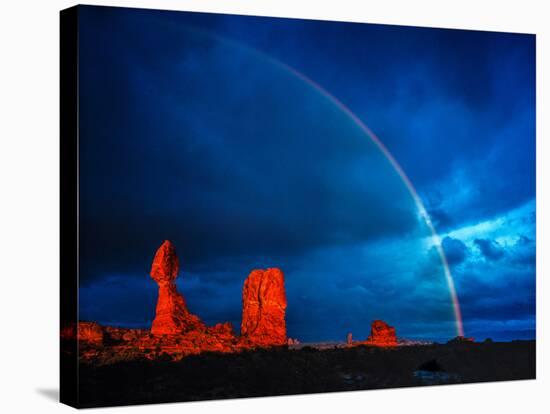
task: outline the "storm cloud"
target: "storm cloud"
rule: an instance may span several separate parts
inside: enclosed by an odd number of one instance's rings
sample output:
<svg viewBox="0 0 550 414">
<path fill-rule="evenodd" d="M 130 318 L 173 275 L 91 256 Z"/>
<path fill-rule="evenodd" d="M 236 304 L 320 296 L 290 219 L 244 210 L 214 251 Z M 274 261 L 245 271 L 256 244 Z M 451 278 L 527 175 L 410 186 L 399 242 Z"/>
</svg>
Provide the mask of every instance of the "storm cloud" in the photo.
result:
<svg viewBox="0 0 550 414">
<path fill-rule="evenodd" d="M 240 291 L 245 278 L 252 268 L 278 266 L 285 271 L 289 305 L 287 316 L 289 335 L 307 341 L 342 339 L 349 330 L 357 337 L 367 336 L 370 319 L 386 319 L 405 337 L 444 339 L 455 334 L 455 322 L 442 264 L 434 248 L 434 239 L 420 216 L 411 194 L 389 161 L 341 106 L 292 71 L 298 71 L 324 88 L 374 130 L 406 172 L 435 223 L 454 276 L 468 332 L 505 339 L 533 336 L 535 324 L 535 139 L 534 36 L 528 35 L 205 14 L 85 7 L 80 9 L 79 62 L 80 313 L 82 318 L 115 325 L 148 326 L 154 312 L 156 287 L 147 275 L 155 251 L 165 238 L 175 243 L 182 269 L 178 284 L 192 310 L 209 324 L 227 320 L 240 324 Z"/>
</svg>

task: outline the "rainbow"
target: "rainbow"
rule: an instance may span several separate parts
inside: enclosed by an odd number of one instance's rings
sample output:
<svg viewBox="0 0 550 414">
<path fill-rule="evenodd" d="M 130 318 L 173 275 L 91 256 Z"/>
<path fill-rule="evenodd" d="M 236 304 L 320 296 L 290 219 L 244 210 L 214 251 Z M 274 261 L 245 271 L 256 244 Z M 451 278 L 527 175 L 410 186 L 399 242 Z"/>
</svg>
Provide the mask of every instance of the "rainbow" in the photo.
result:
<svg viewBox="0 0 550 414">
<path fill-rule="evenodd" d="M 420 215 L 430 230 L 433 243 L 441 260 L 452 303 L 456 326 L 456 331 L 458 336 L 464 336 L 464 332 L 460 305 L 449 264 L 442 246 L 441 240 L 429 215 L 417 191 L 403 169 L 388 149 L 378 137 L 361 119 L 339 100 L 320 85 L 302 73 L 287 65 L 268 56 L 264 56 L 269 60 L 292 74 L 302 80 L 335 105 L 353 121 L 372 141 L 381 151 L 397 173 L 407 188 L 413 199 Z"/>
<path fill-rule="evenodd" d="M 194 27 L 192 28 L 188 26 L 187 30 L 210 37 L 254 55 L 256 55 L 296 77 L 304 82 L 337 107 L 352 120 L 357 127 L 360 128 L 381 151 L 397 173 L 405 185 L 413 199 L 420 215 L 429 229 L 431 234 L 432 242 L 436 249 L 444 269 L 444 273 L 452 304 L 455 320 L 456 332 L 458 336 L 464 336 L 463 324 L 460 306 L 454 282 L 448 261 L 442 246 L 441 239 L 437 232 L 429 214 L 415 188 L 403 169 L 388 149 L 373 131 L 353 112 L 337 98 L 316 82 L 290 66 L 260 51 L 234 41 Z"/>
</svg>

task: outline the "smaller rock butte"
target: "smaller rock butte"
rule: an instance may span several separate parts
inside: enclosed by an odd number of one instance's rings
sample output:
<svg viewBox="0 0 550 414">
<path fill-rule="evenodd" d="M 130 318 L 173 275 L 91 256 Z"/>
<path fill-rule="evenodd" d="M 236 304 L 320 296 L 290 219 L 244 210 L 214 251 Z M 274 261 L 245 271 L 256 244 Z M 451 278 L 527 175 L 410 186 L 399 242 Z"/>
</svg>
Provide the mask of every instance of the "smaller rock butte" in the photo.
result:
<svg viewBox="0 0 550 414">
<path fill-rule="evenodd" d="M 189 312 L 183 297 L 177 290 L 175 280 L 179 271 L 179 262 L 175 248 L 171 242 L 166 239 L 156 252 L 153 262 L 150 275 L 157 283 L 159 287 L 158 301 L 156 308 L 156 315 L 151 328 L 151 332 L 155 335 L 160 335 L 167 334 L 171 335 L 194 330 L 204 330 L 206 327 L 199 317 Z"/>
<path fill-rule="evenodd" d="M 371 323 L 371 333 L 365 342 L 365 344 L 384 347 L 391 346 L 397 346 L 397 341 L 396 332 L 395 328 L 389 325 L 385 322 L 381 320 L 376 320 Z"/>
<path fill-rule="evenodd" d="M 264 346 L 283 345 L 287 343 L 285 315 L 287 303 L 284 285 L 284 274 L 279 268 L 270 268 L 266 270 L 255 269 L 250 273 L 243 286 L 241 336 L 242 340 L 252 345 Z"/>
</svg>

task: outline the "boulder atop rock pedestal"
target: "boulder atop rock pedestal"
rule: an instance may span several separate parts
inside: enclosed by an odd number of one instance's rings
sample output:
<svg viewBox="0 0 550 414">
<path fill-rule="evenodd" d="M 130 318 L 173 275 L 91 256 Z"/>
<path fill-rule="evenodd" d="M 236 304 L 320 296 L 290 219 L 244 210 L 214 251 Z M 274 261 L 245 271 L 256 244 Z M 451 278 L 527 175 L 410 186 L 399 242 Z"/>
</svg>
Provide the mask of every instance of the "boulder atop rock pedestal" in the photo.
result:
<svg viewBox="0 0 550 414">
<path fill-rule="evenodd" d="M 385 322 L 381 320 L 376 320 L 371 323 L 371 333 L 366 342 L 368 345 L 383 346 L 397 346 L 397 340 L 395 328 L 389 325 Z"/>
<path fill-rule="evenodd" d="M 189 312 L 183 297 L 177 290 L 175 282 L 179 269 L 179 262 L 175 248 L 171 242 L 166 239 L 156 252 L 153 262 L 150 274 L 152 279 L 156 281 L 159 287 L 159 292 L 155 318 L 152 324 L 151 331 L 154 335 L 172 335 L 194 330 L 204 330 L 205 326 L 199 317 Z"/>
<path fill-rule="evenodd" d="M 287 344 L 285 315 L 287 303 L 284 285 L 284 276 L 282 271 L 276 267 L 265 270 L 253 270 L 245 281 L 243 288 L 243 310 L 241 328 L 242 339 L 253 346 L 274 346 Z"/>
<path fill-rule="evenodd" d="M 165 240 L 156 252 L 152 265 L 150 275 L 158 284 L 173 282 L 176 278 L 179 271 L 179 262 L 174 245 L 169 240 Z"/>
</svg>

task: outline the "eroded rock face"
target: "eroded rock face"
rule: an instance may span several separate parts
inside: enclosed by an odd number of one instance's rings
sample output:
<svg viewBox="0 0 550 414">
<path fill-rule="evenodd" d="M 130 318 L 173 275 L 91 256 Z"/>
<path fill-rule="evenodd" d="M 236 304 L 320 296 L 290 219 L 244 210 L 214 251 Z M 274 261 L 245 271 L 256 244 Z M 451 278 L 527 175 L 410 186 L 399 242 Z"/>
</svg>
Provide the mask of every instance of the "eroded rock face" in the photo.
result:
<svg viewBox="0 0 550 414">
<path fill-rule="evenodd" d="M 284 276 L 282 271 L 276 267 L 265 270 L 253 270 L 245 281 L 243 289 L 243 310 L 241 328 L 242 339 L 254 346 L 267 346 L 282 345 L 287 344 L 285 315 L 287 303 L 284 285 Z"/>
<path fill-rule="evenodd" d="M 397 346 L 397 340 L 395 328 L 389 325 L 381 320 L 376 320 L 371 323 L 371 333 L 366 342 L 370 345 L 383 346 Z"/>
<path fill-rule="evenodd" d="M 175 248 L 171 242 L 166 239 L 156 252 L 153 262 L 150 274 L 152 278 L 156 281 L 159 287 L 159 293 L 156 311 L 156 315 L 151 328 L 151 333 L 155 335 L 161 335 L 165 334 L 172 335 L 192 330 L 204 330 L 205 326 L 199 318 L 188 311 L 184 298 L 177 290 L 175 282 L 179 269 L 179 262 Z"/>
</svg>

